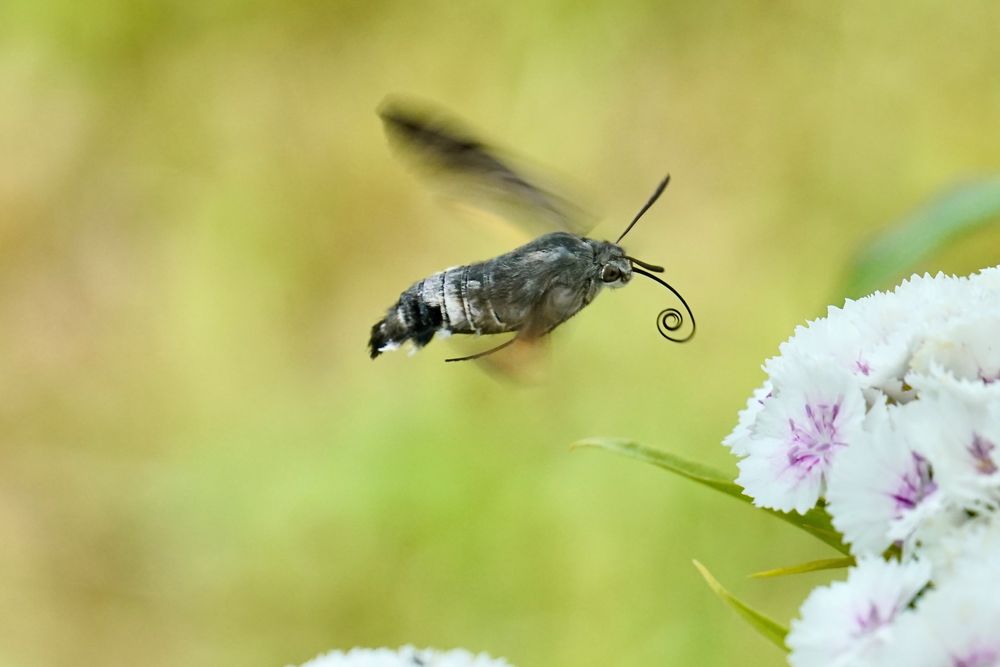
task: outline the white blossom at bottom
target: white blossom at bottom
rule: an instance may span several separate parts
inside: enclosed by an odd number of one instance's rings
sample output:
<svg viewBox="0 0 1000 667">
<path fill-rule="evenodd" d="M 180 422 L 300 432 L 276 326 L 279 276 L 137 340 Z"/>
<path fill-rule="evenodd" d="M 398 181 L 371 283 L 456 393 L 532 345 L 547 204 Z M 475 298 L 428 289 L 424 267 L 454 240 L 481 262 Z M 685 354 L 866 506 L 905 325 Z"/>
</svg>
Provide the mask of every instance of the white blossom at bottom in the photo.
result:
<svg viewBox="0 0 1000 667">
<path fill-rule="evenodd" d="M 931 575 L 929 564 L 919 561 L 902 563 L 874 558 L 865 558 L 849 571 L 847 580 L 814 589 L 802 606 L 800 618 L 793 620 L 786 642 L 790 650 L 789 663 L 794 667 L 844 667 L 866 664 L 892 640 L 895 620 L 927 585 Z"/>
<path fill-rule="evenodd" d="M 875 665 L 905 665 L 909 667 L 1000 667 L 1000 598 L 995 587 L 1000 578 L 1000 531 L 995 523 L 967 536 L 964 551 L 957 557 L 950 572 L 935 573 L 935 586 L 920 598 L 918 605 L 901 616 L 892 638 L 880 652 Z"/>
<path fill-rule="evenodd" d="M 512 667 L 503 659 L 492 658 L 484 653 L 475 654 L 463 649 L 455 649 L 447 651 L 441 651 L 433 649 L 420 649 L 407 645 L 396 650 L 385 648 L 354 648 L 346 652 L 334 651 L 319 656 L 301 665 L 301 667 Z"/>
</svg>

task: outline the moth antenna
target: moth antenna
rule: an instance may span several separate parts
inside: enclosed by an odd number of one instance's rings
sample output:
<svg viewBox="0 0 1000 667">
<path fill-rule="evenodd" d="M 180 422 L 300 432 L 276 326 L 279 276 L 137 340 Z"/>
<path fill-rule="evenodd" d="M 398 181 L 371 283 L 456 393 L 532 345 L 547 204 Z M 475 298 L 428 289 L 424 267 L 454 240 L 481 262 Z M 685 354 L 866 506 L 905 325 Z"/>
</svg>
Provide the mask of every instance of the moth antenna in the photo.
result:
<svg viewBox="0 0 1000 667">
<path fill-rule="evenodd" d="M 635 265 L 637 265 L 647 270 L 659 273 L 663 273 L 665 271 L 664 267 L 657 265 L 650 264 L 637 259 L 626 255 L 625 258 L 627 259 Z"/>
<path fill-rule="evenodd" d="M 678 338 L 673 335 L 684 326 L 685 320 L 683 315 L 677 308 L 666 308 L 657 315 L 657 328 L 661 336 L 673 342 L 680 343 L 686 342 L 694 336 L 696 328 L 694 316 L 688 304 L 676 289 L 658 277 L 640 268 L 633 267 L 633 272 L 646 277 L 660 284 L 672 292 L 684 306 L 691 325 L 690 333 L 683 337 Z"/>
<path fill-rule="evenodd" d="M 616 244 L 620 244 L 621 241 L 650 207 L 654 204 L 664 191 L 670 180 L 670 175 L 668 174 L 663 181 L 659 184 L 657 188 L 649 199 L 636 215 L 621 235 L 617 239 Z"/>
</svg>

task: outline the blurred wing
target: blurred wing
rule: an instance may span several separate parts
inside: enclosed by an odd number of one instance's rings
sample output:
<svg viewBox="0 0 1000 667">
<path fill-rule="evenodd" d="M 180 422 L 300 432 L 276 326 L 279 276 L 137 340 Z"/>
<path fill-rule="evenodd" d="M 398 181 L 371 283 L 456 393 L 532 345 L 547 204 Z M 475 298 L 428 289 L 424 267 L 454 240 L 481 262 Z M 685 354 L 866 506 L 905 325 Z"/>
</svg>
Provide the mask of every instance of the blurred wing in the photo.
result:
<svg viewBox="0 0 1000 667">
<path fill-rule="evenodd" d="M 513 339 L 512 344 L 493 354 L 479 358 L 475 361 L 481 369 L 498 380 L 504 380 L 522 385 L 538 385 L 548 377 L 550 368 L 548 350 L 541 339 L 530 339 L 517 337 Z"/>
<path fill-rule="evenodd" d="M 483 350 L 485 341 L 477 337 L 467 341 L 450 341 L 454 347 L 463 351 L 463 356 L 445 359 L 449 362 L 464 361 L 475 361 L 479 368 L 497 379 L 511 381 L 520 384 L 536 384 L 543 380 L 548 371 L 548 361 L 547 349 L 542 338 L 534 338 L 517 334 L 500 344 Z"/>
<path fill-rule="evenodd" d="M 522 328 L 512 337 L 497 345 L 445 360 L 450 362 L 475 360 L 486 371 L 492 375 L 521 383 L 536 384 L 546 375 L 546 366 L 542 362 L 547 359 L 545 342 L 549 333 L 580 310 L 579 302 L 582 296 L 579 291 L 558 284 L 552 288 L 535 304 Z M 482 342 L 477 337 L 475 342 Z"/>
<path fill-rule="evenodd" d="M 534 226 L 533 232 L 562 230 L 584 235 L 597 220 L 569 200 L 534 183 L 522 174 L 523 170 L 512 168 L 510 159 L 500 159 L 497 151 L 475 138 L 456 121 L 438 111 L 397 100 L 389 100 L 378 110 L 391 143 L 431 175 L 438 184 L 445 186 L 449 195 L 480 208 L 484 208 L 520 223 Z"/>
</svg>

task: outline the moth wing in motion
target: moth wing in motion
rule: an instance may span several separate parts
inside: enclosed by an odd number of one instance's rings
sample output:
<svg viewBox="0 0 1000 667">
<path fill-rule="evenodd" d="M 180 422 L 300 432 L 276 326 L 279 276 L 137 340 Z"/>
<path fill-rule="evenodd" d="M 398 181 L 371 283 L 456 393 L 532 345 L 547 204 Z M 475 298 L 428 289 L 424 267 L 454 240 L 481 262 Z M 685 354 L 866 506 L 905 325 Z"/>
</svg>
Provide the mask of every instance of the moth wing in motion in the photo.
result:
<svg viewBox="0 0 1000 667">
<path fill-rule="evenodd" d="M 546 378 L 549 367 L 549 351 L 546 334 L 567 319 L 559 309 L 553 310 L 552 305 L 561 299 L 553 299 L 547 294 L 532 310 L 525 322 L 523 328 L 512 337 L 497 345 L 471 353 L 473 343 L 482 347 L 483 342 L 477 338 L 461 343 L 454 341 L 463 350 L 471 350 L 466 356 L 447 358 L 445 362 L 473 361 L 484 371 L 495 378 L 523 385 L 537 385 Z M 556 288 L 561 293 L 563 289 Z"/>
<path fill-rule="evenodd" d="M 501 158 L 499 151 L 476 138 L 457 121 L 438 110 L 409 101 L 389 99 L 378 109 L 390 142 L 432 177 L 452 198 L 498 214 L 507 219 L 532 227 L 531 232 L 568 231 L 582 235 L 589 231 L 596 222 L 596 218 L 566 198 L 541 185 L 539 177 L 527 178 L 522 168 L 513 168 L 513 158 Z"/>
<path fill-rule="evenodd" d="M 545 339 L 529 339 L 522 337 L 516 337 L 510 341 L 510 345 L 488 355 L 476 358 L 474 362 L 482 371 L 496 379 L 520 385 L 537 385 L 545 380 L 551 367 L 550 361 L 549 346 L 544 343 Z"/>
</svg>

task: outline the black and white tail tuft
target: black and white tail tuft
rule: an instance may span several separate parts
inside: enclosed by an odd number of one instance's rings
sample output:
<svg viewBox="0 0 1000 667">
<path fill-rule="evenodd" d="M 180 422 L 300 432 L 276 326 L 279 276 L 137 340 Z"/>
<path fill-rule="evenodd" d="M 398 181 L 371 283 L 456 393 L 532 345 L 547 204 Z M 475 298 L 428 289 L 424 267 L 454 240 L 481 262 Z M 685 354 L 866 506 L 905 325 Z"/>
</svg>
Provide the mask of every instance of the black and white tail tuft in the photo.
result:
<svg viewBox="0 0 1000 667">
<path fill-rule="evenodd" d="M 425 346 L 442 326 L 444 322 L 440 305 L 425 303 L 420 294 L 421 282 L 402 293 L 398 302 L 388 310 L 385 317 L 373 326 L 369 343 L 369 353 L 373 360 L 383 352 L 396 349 L 408 340 L 412 340 L 418 348 Z"/>
</svg>

